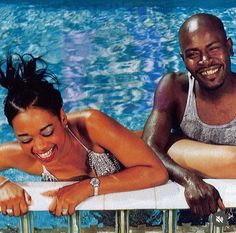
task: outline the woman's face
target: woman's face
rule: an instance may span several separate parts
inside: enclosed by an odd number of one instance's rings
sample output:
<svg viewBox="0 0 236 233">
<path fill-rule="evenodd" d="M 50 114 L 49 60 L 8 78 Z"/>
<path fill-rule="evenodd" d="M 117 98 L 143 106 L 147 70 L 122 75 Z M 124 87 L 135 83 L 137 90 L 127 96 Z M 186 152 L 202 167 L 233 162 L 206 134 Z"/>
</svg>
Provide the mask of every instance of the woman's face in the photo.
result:
<svg viewBox="0 0 236 233">
<path fill-rule="evenodd" d="M 34 157 L 44 163 L 47 163 L 57 159 L 62 155 L 65 148 L 66 133 L 65 129 L 66 117 L 63 110 L 61 110 L 61 120 L 56 116 L 46 110 L 39 108 L 33 107 L 29 107 L 26 111 L 18 113 L 15 117 L 12 122 L 14 131 L 18 141 L 20 144 L 24 152 Z"/>
</svg>

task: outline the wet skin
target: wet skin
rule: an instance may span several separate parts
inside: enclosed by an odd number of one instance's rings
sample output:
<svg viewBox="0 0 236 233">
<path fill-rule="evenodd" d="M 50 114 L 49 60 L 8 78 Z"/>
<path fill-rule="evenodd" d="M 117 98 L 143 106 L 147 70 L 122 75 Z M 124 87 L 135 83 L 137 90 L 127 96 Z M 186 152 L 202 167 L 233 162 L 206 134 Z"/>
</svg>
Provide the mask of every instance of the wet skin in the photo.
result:
<svg viewBox="0 0 236 233">
<path fill-rule="evenodd" d="M 236 115 L 235 107 L 236 94 L 235 96 L 236 80 L 236 75 L 231 72 L 230 64 L 230 57 L 233 53 L 232 40 L 227 38 L 221 25 L 214 17 L 202 14 L 198 14 L 186 21 L 180 29 L 179 36 L 181 55 L 187 69 L 195 79 L 194 91 L 196 99 L 196 104 L 198 115 L 203 122 L 210 125 L 219 125 L 229 123 Z M 148 119 L 144 129 L 143 138 L 151 148 L 155 151 L 157 155 L 163 162 L 167 168 L 170 176 L 172 180 L 184 186 L 186 200 L 190 207 L 193 213 L 201 215 L 208 215 L 217 211 L 218 208 L 225 209 L 222 200 L 217 190 L 211 185 L 206 183 L 201 179 L 206 177 L 199 172 L 194 165 L 190 169 L 172 159 L 167 153 L 171 140 L 171 129 L 179 127 L 183 117 L 188 95 L 188 79 L 186 73 L 170 73 L 163 76 L 158 85 L 155 93 L 153 109 Z M 196 157 L 194 161 L 198 161 Z M 189 159 L 193 158 L 190 155 Z"/>
</svg>

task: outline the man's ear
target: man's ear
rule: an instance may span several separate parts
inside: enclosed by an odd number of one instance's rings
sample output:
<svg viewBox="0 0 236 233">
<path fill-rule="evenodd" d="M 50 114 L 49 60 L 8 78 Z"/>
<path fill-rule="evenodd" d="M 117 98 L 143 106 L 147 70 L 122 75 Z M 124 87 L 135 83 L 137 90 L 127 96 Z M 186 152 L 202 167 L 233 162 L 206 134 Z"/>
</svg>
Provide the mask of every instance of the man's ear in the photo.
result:
<svg viewBox="0 0 236 233">
<path fill-rule="evenodd" d="M 182 53 L 180 52 L 179 54 L 183 61 L 184 63 L 184 57 Z"/>
<path fill-rule="evenodd" d="M 60 113 L 60 118 L 63 125 L 66 126 L 68 122 L 67 117 L 67 115 L 65 113 L 63 108 L 61 108 Z"/>
<path fill-rule="evenodd" d="M 226 44 L 227 47 L 229 52 L 230 56 L 233 56 L 234 55 L 233 46 L 233 42 L 231 38 L 228 38 Z"/>
</svg>

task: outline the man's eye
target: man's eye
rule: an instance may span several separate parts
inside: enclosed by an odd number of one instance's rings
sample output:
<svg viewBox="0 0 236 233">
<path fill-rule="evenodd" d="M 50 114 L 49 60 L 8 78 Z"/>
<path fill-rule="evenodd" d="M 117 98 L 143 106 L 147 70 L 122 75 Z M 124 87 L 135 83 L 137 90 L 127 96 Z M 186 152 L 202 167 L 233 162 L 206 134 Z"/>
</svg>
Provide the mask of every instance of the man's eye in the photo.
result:
<svg viewBox="0 0 236 233">
<path fill-rule="evenodd" d="M 218 51 L 220 48 L 219 46 L 213 46 L 215 47 L 211 47 L 209 50 L 212 52 Z"/>
<path fill-rule="evenodd" d="M 186 54 L 186 57 L 191 59 L 198 58 L 199 57 L 199 53 L 195 52 L 191 52 L 191 53 Z"/>
</svg>

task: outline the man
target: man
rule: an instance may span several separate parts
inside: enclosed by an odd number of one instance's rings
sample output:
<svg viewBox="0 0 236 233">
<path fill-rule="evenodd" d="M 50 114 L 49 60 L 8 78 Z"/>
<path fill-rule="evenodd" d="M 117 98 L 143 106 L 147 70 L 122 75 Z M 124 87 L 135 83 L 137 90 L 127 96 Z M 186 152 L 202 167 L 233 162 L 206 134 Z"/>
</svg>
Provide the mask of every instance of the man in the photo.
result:
<svg viewBox="0 0 236 233">
<path fill-rule="evenodd" d="M 236 149 L 230 146 L 216 145 L 209 145 L 213 144 L 236 145 L 236 74 L 231 71 L 231 65 L 230 58 L 233 54 L 232 40 L 226 37 L 224 27 L 220 19 L 215 16 L 208 14 L 196 14 L 187 19 L 180 28 L 179 33 L 179 41 L 181 52 L 181 56 L 189 73 L 171 73 L 167 74 L 160 80 L 155 93 L 153 110 L 146 123 L 143 134 L 143 138 L 163 161 L 168 170 L 172 180 L 184 186 L 186 200 L 190 207 L 193 213 L 204 216 L 217 211 L 217 208 L 224 209 L 224 205 L 218 192 L 213 186 L 203 181 L 202 178 L 236 178 L 235 159 L 236 153 Z M 173 131 L 182 133 L 188 138 L 193 139 L 192 141 L 185 139 L 176 142 L 169 148 L 171 144 L 171 134 Z"/>
</svg>

